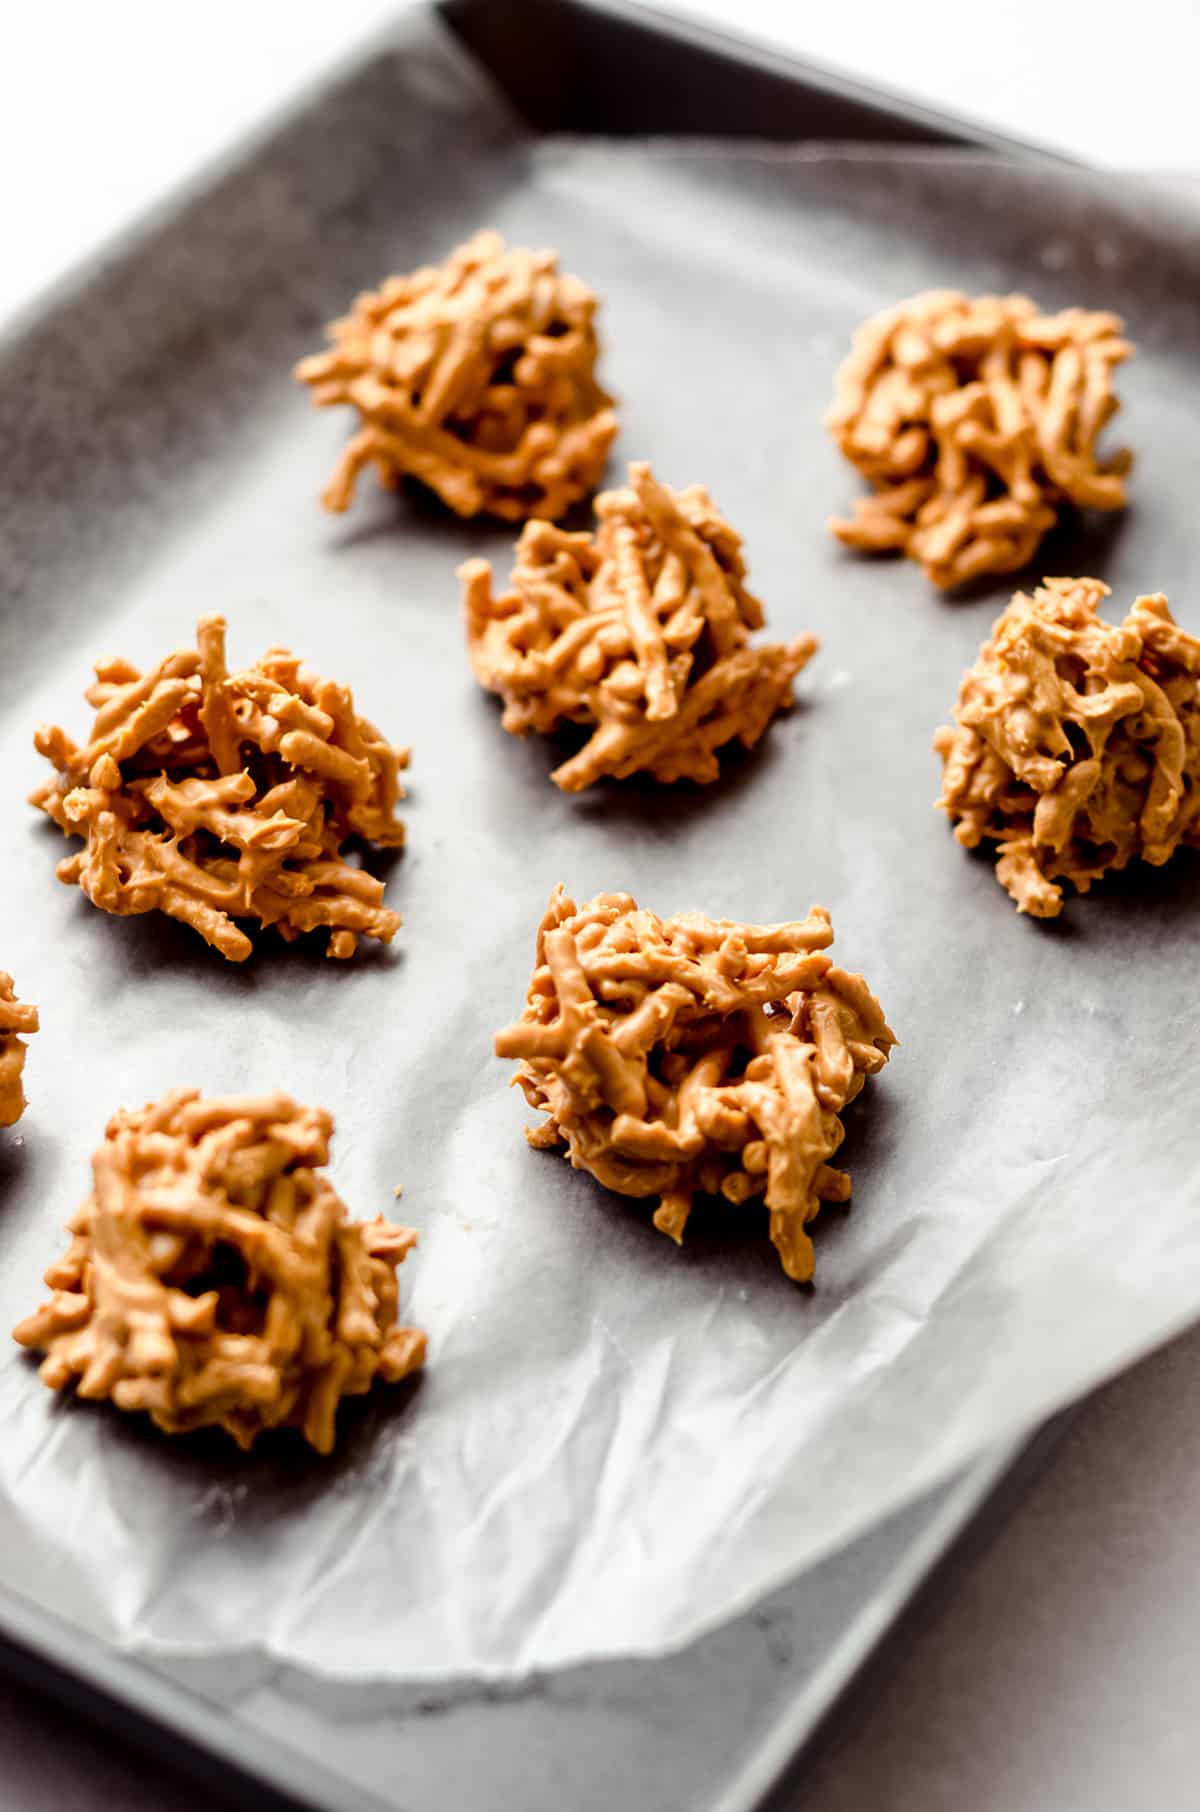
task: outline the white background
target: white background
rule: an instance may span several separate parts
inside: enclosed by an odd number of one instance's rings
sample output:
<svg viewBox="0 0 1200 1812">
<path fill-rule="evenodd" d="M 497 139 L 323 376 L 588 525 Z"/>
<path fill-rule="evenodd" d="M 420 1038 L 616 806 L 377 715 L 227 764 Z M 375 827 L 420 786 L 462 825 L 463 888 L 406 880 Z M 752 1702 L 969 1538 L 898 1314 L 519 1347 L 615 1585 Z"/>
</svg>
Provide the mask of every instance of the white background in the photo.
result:
<svg viewBox="0 0 1200 1812">
<path fill-rule="evenodd" d="M 1188 1812 L 1200 1804 L 1200 1657 L 1196 1634 L 1200 1460 L 1192 1437 L 1200 1334 L 1144 1365 L 1084 1413 L 1052 1471 L 950 1602 L 888 1657 L 884 1685 L 849 1708 L 788 1799 L 789 1812 Z M 0 55 L 0 319 L 6 316 L 173 188 L 397 10 L 396 0 L 212 0 L 191 8 L 161 0 L 17 6 L 9 0 Z M 1149 0 L 1082 6 L 1071 0 L 841 0 L 679 0 L 678 7 L 971 119 L 1110 167 L 1200 174 L 1200 0 Z M 62 1715 L 0 1693 L 0 1782 L 19 1779 L 22 1812 L 95 1812 L 115 1803 L 160 1812 L 181 1802 L 153 1771 L 68 1731 Z"/>
<path fill-rule="evenodd" d="M 238 137 L 275 105 L 399 10 L 398 0 L 161 0 L 75 0 L 56 5 L 12 1 L 0 10 L 0 195 L 3 199 L 0 316 L 5 316 Z M 1200 170 L 1200 115 L 1197 108 L 1200 14 L 1199 0 L 988 0 L 822 0 L 675 0 L 674 8 L 763 39 L 943 108 L 1091 161 L 1124 168 Z"/>
</svg>

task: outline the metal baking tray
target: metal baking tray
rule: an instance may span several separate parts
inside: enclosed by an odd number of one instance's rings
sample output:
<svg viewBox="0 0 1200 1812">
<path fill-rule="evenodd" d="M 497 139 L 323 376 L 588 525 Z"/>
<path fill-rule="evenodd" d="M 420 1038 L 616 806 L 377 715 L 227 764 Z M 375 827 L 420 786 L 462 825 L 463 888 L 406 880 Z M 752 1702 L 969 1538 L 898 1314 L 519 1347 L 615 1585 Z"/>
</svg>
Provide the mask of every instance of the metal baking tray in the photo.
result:
<svg viewBox="0 0 1200 1812">
<path fill-rule="evenodd" d="M 0 1588 L 0 1666 L 239 1804 L 333 1809 L 560 1808 L 589 1812 L 617 1803 L 663 1812 L 747 1812 L 771 1800 L 795 1755 L 923 1584 L 1012 1501 L 1053 1440 L 1053 1431 L 988 1456 L 745 1615 L 668 1659 L 586 1665 L 509 1690 L 466 1685 L 448 1692 L 379 1690 L 347 1704 L 316 1680 L 206 1677 L 203 1668 L 150 1666 L 106 1647 L 29 1596 Z M 369 45 L 185 195 L 30 312 L 0 345 L 0 433 L 23 454 L 4 482 L 29 485 L 29 509 L 8 512 L 6 634 L 0 694 L 20 697 L 39 635 L 78 639 L 98 562 L 115 589 L 154 555 L 158 534 L 237 481 L 230 455 L 254 428 L 254 398 L 312 344 L 316 324 L 345 300 L 338 267 L 363 231 L 379 227 L 378 172 L 420 183 L 420 170 L 405 170 L 405 109 L 440 106 L 436 70 L 411 81 L 409 21 Z M 697 28 L 631 7 L 550 0 L 450 0 L 437 10 L 537 133 L 706 136 L 972 147 L 1021 159 L 1041 155 L 998 136 Z M 444 147 L 458 162 L 462 210 L 485 222 L 492 199 L 521 176 L 481 129 Z M 310 270 L 257 309 L 258 344 L 247 348 L 237 333 L 245 294 L 311 251 L 324 234 L 333 275 Z M 74 345 L 70 396 L 49 382 L 58 347 Z M 80 338 L 89 319 L 107 322 L 106 352 L 92 360 Z M 209 395 L 190 376 L 191 352 L 209 363 Z"/>
</svg>

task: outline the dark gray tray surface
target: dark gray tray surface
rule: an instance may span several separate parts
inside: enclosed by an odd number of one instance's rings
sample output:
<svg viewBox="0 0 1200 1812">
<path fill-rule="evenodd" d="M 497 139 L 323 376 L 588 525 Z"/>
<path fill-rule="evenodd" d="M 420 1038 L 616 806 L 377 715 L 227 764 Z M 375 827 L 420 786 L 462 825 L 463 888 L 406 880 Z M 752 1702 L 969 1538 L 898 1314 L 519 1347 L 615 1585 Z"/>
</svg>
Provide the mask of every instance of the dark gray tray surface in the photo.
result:
<svg viewBox="0 0 1200 1812">
<path fill-rule="evenodd" d="M 554 239 L 615 304 L 645 283 L 667 319 L 674 301 L 666 271 L 628 270 L 622 245 L 534 186 L 555 165 L 586 178 L 586 151 L 529 145 L 499 110 L 480 103 L 417 28 L 402 57 L 378 57 L 157 234 L 0 352 L 0 431 L 10 452 L 0 578 L 8 597 L 0 701 L 10 707 L 50 661 L 65 671 L 64 651 L 92 648 L 109 605 L 152 558 L 163 578 L 163 627 L 178 628 L 171 576 L 174 545 L 193 546 L 197 515 L 222 515 L 288 437 L 286 508 L 305 509 L 340 435 L 288 393 L 283 373 L 355 287 L 442 250 L 483 220 L 533 240 Z M 763 1607 L 669 1661 L 578 1670 L 519 1694 L 343 1693 L 248 1659 L 244 1670 L 177 1669 L 177 1681 L 229 1712 L 230 1745 L 285 1780 L 279 1753 L 257 1747 L 257 1732 L 282 1743 L 319 1804 L 463 1805 L 699 1807 L 765 1784 L 777 1759 L 766 1737 L 791 1709 L 786 1741 L 801 1736 L 987 1488 L 996 1463 L 912 1508 Z M 708 192 L 714 205 L 753 220 L 785 207 L 792 235 L 811 234 L 816 259 L 828 235 L 856 234 L 863 256 L 877 257 L 880 298 L 912 286 L 913 245 L 894 234 L 893 213 L 901 204 L 932 273 L 949 218 L 971 216 L 977 233 L 960 258 L 964 284 L 1036 282 L 1050 301 L 1069 298 L 1080 275 L 1103 275 L 1110 295 L 1154 275 L 1152 347 L 1165 360 L 1180 328 L 1194 329 L 1195 255 L 1173 250 L 1168 222 L 1083 177 L 1032 178 L 988 163 L 910 165 L 730 155 L 711 149 L 662 155 L 654 173 L 666 196 Z M 1142 583 L 1147 540 L 1155 547 L 1155 583 L 1182 586 L 1188 575 L 1187 522 L 1155 507 L 1154 447 L 1136 524 L 1099 547 L 1061 543 L 1058 563 L 1082 568 L 1101 555 L 1118 594 Z M 670 422 L 637 375 L 637 353 L 615 380 L 626 397 L 623 449 L 662 446 L 662 473 L 674 477 L 711 428 L 706 397 L 677 384 Z M 477 538 L 418 511 L 400 528 L 391 505 L 367 499 L 346 529 L 367 569 L 386 567 L 395 534 L 428 546 L 427 572 L 448 568 Z M 748 528 L 732 497 L 768 484 L 778 456 L 771 431 L 750 433 L 751 396 L 770 394 L 773 374 L 755 366 L 730 428 L 743 469 L 716 493 Z M 878 604 L 883 635 L 900 609 L 908 626 L 930 624 L 965 659 L 996 600 L 951 615 L 908 583 Z M 244 545 L 188 572 L 244 596 L 270 561 L 270 529 L 247 521 Z M 749 539 L 757 577 L 770 598 L 783 589 L 792 530 L 784 520 L 773 538 L 765 522 Z M 819 409 L 836 346 L 830 343 L 786 404 L 809 417 Z M 406 149 L 430 153 L 431 136 L 442 185 L 402 183 Z M 542 753 L 508 746 L 488 721 L 494 759 L 543 775 Z M 836 503 L 848 482 L 829 455 L 810 487 Z M 605 164 L 606 183 L 642 185 L 640 165 L 628 155 Z M 187 1724 L 185 1704 L 146 1692 L 152 1711 Z M 333 536 L 313 512 L 312 539 L 327 570 Z M 864 595 L 878 575 L 847 566 L 849 595 Z M 656 829 L 646 820 L 637 833 L 653 865 Z M 317 1786 L 320 1767 L 357 1787 Z M 503 535 L 478 539 L 499 555 Z"/>
</svg>

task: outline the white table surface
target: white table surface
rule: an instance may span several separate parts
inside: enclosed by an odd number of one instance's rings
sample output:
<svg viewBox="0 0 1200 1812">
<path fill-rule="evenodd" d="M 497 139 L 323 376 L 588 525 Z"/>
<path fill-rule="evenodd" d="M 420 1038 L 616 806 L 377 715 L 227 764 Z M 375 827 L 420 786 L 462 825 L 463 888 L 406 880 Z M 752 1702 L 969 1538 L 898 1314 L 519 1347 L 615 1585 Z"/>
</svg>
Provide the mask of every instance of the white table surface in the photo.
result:
<svg viewBox="0 0 1200 1812">
<path fill-rule="evenodd" d="M 1176 1343 L 1109 1388 L 1076 1423 L 1055 1462 L 995 1543 L 942 1605 L 895 1646 L 842 1713 L 785 1795 L 786 1812 L 1196 1812 L 1200 1798 L 1200 1449 L 1192 1436 L 1200 1363 L 1200 1332 Z M 4 233 L 0 264 L 0 321 L 154 203 L 397 9 L 393 0 L 213 0 L 191 9 L 154 0 L 10 8 L 5 18 L 0 136 Z M 1200 173 L 1200 112 L 1196 100 L 1200 7 L 1196 0 L 1126 0 L 1093 10 L 1057 0 L 994 0 L 989 8 L 965 8 L 959 0 L 870 0 L 821 8 L 801 0 L 676 0 L 674 10 L 706 17 L 929 103 L 1105 166 Z M 67 1728 L 62 1713 L 0 1683 L 0 1806 L 22 1812 L 167 1812 L 202 1803 L 197 1795 L 95 1733 Z"/>
</svg>

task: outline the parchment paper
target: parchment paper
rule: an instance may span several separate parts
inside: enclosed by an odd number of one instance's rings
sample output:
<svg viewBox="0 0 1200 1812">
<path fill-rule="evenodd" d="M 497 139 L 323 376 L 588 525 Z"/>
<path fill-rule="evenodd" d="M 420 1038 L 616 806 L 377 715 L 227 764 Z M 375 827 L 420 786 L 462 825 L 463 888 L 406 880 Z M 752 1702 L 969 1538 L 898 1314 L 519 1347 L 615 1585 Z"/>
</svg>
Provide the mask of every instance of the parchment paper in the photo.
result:
<svg viewBox="0 0 1200 1812">
<path fill-rule="evenodd" d="M 238 298 L 236 270 L 168 306 L 196 320 L 111 400 L 100 375 L 71 370 L 89 456 L 21 476 L 44 515 L 15 566 L 25 605 L 4 617 L 5 704 L 0 736 L 3 962 L 44 1015 L 28 1061 L 29 1114 L 0 1144 L 0 1317 L 6 1327 L 35 1302 L 108 1113 L 186 1082 L 212 1090 L 285 1088 L 337 1115 L 335 1181 L 356 1214 L 397 1211 L 423 1233 L 403 1276 L 408 1313 L 430 1333 L 430 1368 L 418 1385 L 345 1410 L 339 1453 L 322 1463 L 283 1438 L 243 1459 L 216 1437 L 170 1442 L 132 1416 L 52 1398 L 15 1350 L 0 1361 L 0 1580 L 148 1657 L 255 1652 L 345 1680 L 509 1676 L 582 1658 L 667 1649 L 735 1612 L 1001 1438 L 1037 1421 L 1185 1323 L 1200 1309 L 1194 860 L 1113 882 L 1048 926 L 1018 919 L 986 861 L 966 857 L 932 809 L 939 775 L 929 744 L 1006 589 L 947 604 L 911 565 L 856 562 L 824 539 L 821 524 L 856 488 L 818 426 L 836 362 L 861 315 L 928 284 L 1030 289 L 1047 302 L 1120 307 L 1143 351 L 1120 380 L 1138 463 L 1128 520 L 1056 536 L 1042 568 L 1107 576 L 1122 611 L 1136 590 L 1167 589 L 1185 625 L 1200 628 L 1191 576 L 1200 467 L 1196 259 L 1134 191 L 980 158 L 528 141 L 495 110 L 476 138 L 446 126 L 481 104 L 475 81 L 440 44 L 415 61 L 405 145 L 425 151 L 419 196 L 327 155 L 345 193 L 277 184 L 261 253 L 228 195 L 247 273 L 268 264 L 292 300 Z M 568 799 L 548 783 L 554 749 L 508 738 L 466 669 L 453 567 L 478 551 L 507 567 L 508 535 L 366 489 L 346 522 L 323 519 L 314 501 L 344 431 L 289 386 L 289 362 L 359 284 L 442 252 L 486 218 L 517 239 L 554 245 L 603 295 L 607 376 L 623 401 L 618 460 L 647 456 L 668 483 L 703 480 L 743 535 L 773 633 L 822 636 L 797 709 L 712 789 L 612 787 Z M 648 905 L 771 921 L 830 906 L 839 961 L 868 975 L 903 1043 L 848 1116 L 854 1207 L 821 1218 L 813 1291 L 786 1282 L 756 1209 L 700 1218 L 681 1252 L 650 1228 L 647 1212 L 523 1144 L 524 1109 L 489 1047 L 523 1002 L 537 920 L 557 879 L 579 896 L 626 887 Z M 388 893 L 407 919 L 396 952 L 341 965 L 283 947 L 229 967 L 180 927 L 107 918 L 53 878 L 61 840 L 20 803 L 39 773 L 29 734 L 40 718 L 86 727 L 80 692 L 96 654 L 153 661 L 218 605 L 228 613 L 235 660 L 282 640 L 354 688 L 362 709 L 414 748 L 406 851 Z"/>
</svg>

